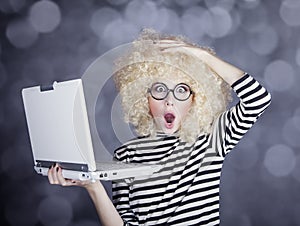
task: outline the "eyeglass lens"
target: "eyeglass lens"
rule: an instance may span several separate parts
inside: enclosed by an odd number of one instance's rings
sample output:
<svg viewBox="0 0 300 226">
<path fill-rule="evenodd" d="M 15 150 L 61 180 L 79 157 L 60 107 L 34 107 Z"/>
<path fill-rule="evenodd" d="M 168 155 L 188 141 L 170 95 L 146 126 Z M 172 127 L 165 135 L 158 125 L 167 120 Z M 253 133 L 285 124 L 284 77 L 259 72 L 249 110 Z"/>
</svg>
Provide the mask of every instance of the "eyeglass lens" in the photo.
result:
<svg viewBox="0 0 300 226">
<path fill-rule="evenodd" d="M 169 92 L 173 92 L 174 97 L 179 100 L 185 100 L 189 98 L 191 94 L 192 93 L 190 88 L 187 84 L 181 83 L 177 84 L 174 89 L 170 89 L 163 83 L 154 83 L 151 88 L 150 91 L 151 94 L 153 98 L 160 100 L 165 99 L 167 96 Z"/>
</svg>

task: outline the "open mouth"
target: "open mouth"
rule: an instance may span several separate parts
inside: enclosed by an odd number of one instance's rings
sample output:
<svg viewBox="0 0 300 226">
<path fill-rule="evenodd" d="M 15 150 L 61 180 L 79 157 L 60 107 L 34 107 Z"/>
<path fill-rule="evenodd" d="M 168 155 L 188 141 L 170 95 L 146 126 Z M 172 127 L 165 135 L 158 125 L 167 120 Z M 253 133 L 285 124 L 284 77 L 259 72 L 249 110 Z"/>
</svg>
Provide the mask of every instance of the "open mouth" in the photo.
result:
<svg viewBox="0 0 300 226">
<path fill-rule="evenodd" d="M 175 117 L 172 113 L 168 113 L 164 115 L 165 121 L 170 124 L 174 122 L 175 118 Z"/>
</svg>

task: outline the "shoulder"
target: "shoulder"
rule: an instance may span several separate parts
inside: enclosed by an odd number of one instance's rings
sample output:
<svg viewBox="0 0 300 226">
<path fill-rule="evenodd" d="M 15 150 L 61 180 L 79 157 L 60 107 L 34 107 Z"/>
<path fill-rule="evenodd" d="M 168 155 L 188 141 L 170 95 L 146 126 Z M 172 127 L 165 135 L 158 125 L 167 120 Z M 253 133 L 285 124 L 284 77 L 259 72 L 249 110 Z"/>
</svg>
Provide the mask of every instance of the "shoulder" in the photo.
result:
<svg viewBox="0 0 300 226">
<path fill-rule="evenodd" d="M 135 138 L 134 138 L 126 142 L 122 145 L 116 149 L 115 148 L 114 154 L 114 158 L 120 161 L 124 161 L 130 157 L 130 156 L 134 155 L 134 153 L 138 147 L 140 143 L 146 142 L 149 138 L 148 136 L 140 136 Z"/>
</svg>

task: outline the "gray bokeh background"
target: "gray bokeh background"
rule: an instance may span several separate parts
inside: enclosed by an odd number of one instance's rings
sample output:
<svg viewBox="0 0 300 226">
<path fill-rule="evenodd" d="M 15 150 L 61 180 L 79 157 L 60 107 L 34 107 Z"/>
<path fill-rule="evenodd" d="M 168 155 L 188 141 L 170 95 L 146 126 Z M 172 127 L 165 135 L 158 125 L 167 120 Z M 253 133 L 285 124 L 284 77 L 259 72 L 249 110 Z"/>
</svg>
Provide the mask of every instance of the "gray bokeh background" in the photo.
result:
<svg viewBox="0 0 300 226">
<path fill-rule="evenodd" d="M 1 225 L 89 226 L 100 225 L 95 210 L 86 192 L 79 188 L 64 188 L 49 185 L 47 179 L 36 174 L 33 169 L 33 163 L 21 96 L 21 89 L 32 85 L 51 84 L 54 80 L 61 81 L 81 77 L 89 65 L 99 56 L 118 45 L 132 41 L 143 27 L 151 27 L 163 32 L 185 35 L 198 44 L 212 46 L 220 56 L 248 72 L 269 89 L 273 98 L 272 105 L 226 160 L 222 173 L 221 190 L 221 225 L 252 226 L 256 225 L 289 226 L 300 225 L 300 104 L 299 74 L 300 58 L 300 0 L 159 0 L 155 1 L 123 0 L 73 0 L 51 1 L 17 0 L 0 0 L 0 116 L 1 148 L 0 155 L 1 197 Z M 100 132 L 101 138 L 110 151 L 117 147 L 122 139 L 115 135 L 110 121 L 112 104 L 115 96 L 104 90 L 102 99 L 97 106 L 97 124 L 107 130 Z M 113 87 L 112 83 L 107 83 L 107 91 Z M 109 192 L 110 185 L 106 182 L 106 186 Z"/>
</svg>

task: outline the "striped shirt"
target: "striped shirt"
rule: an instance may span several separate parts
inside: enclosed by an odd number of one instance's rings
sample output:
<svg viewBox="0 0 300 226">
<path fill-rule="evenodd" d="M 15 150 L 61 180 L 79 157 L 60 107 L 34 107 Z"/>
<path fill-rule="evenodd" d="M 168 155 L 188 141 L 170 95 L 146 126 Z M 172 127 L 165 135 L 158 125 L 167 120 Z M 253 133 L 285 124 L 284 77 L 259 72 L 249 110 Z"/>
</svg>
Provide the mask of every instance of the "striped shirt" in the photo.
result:
<svg viewBox="0 0 300 226">
<path fill-rule="evenodd" d="M 155 138 L 143 137 L 132 140 L 122 146 L 115 151 L 115 156 L 119 161 L 141 163 L 160 164 L 164 167 L 150 177 L 131 180 L 127 179 L 113 182 L 113 200 L 116 207 L 123 220 L 125 225 L 219 225 L 219 190 L 221 171 L 225 157 L 252 126 L 270 103 L 270 94 L 250 75 L 246 74 L 231 86 L 241 100 L 237 104 L 219 116 L 215 121 L 211 134 L 200 134 L 193 144 L 182 142 L 176 135 L 159 133 Z"/>
</svg>

